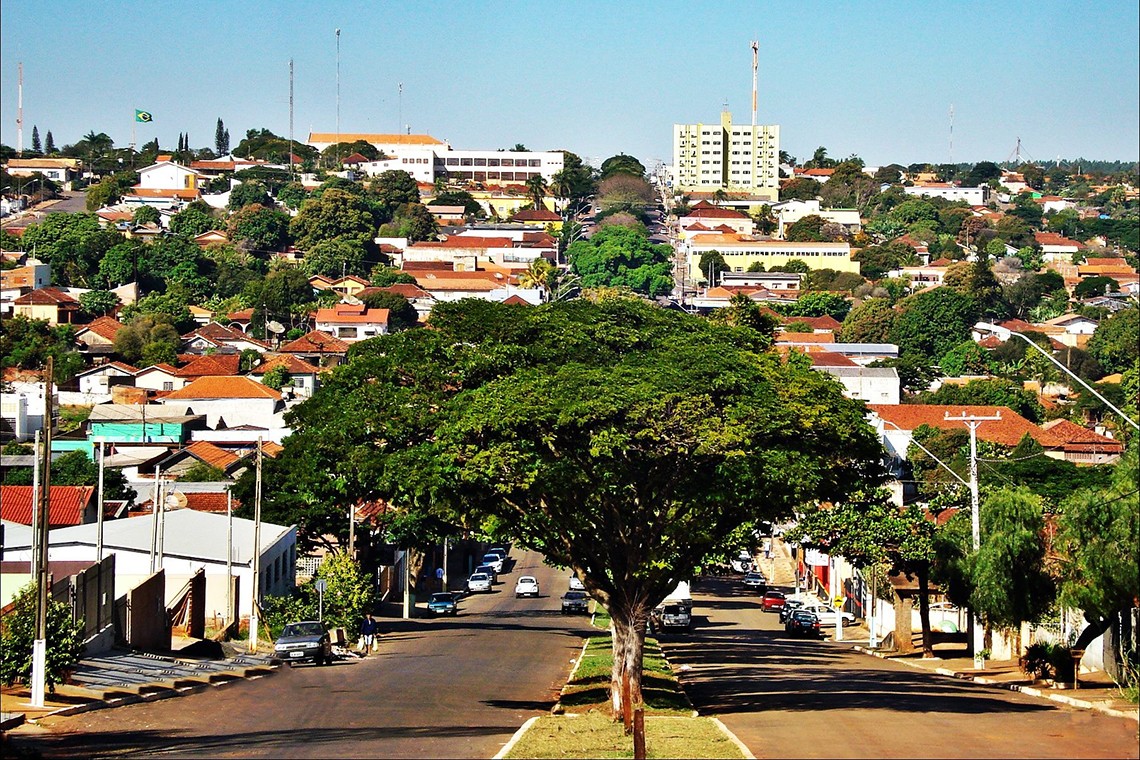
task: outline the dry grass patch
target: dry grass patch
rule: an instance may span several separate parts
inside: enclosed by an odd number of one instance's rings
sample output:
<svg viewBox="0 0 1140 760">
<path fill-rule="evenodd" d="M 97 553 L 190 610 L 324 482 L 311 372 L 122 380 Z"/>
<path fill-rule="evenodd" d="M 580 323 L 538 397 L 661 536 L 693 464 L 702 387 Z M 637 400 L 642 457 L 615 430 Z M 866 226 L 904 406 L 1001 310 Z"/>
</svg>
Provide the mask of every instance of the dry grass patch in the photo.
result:
<svg viewBox="0 0 1140 760">
<path fill-rule="evenodd" d="M 593 709 L 609 712 L 610 682 L 613 663 L 613 651 L 610 636 L 590 638 L 574 676 L 564 687 L 560 703 L 566 712 L 583 713 Z M 644 647 L 642 693 L 646 708 L 646 714 L 689 715 L 691 707 L 661 650 L 656 639 L 646 638 Z"/>
<path fill-rule="evenodd" d="M 626 736 L 622 726 L 600 712 L 591 712 L 582 715 L 541 717 L 537 720 L 505 757 L 510 758 L 628 758 L 633 756 L 633 736 Z M 711 719 L 669 716 L 650 716 L 645 719 L 647 757 L 652 758 L 743 758 L 741 751 Z"/>
</svg>

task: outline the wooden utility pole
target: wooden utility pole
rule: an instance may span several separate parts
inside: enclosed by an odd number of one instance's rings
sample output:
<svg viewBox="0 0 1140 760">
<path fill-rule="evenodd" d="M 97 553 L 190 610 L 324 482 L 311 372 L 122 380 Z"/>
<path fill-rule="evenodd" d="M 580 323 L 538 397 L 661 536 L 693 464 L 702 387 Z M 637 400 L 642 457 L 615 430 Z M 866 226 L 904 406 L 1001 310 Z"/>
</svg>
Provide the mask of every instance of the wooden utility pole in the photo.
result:
<svg viewBox="0 0 1140 760">
<path fill-rule="evenodd" d="M 44 707 L 44 692 L 46 681 L 46 643 L 48 602 L 50 591 L 49 558 L 51 455 L 54 412 L 54 364 L 53 357 L 49 356 L 46 362 L 44 382 L 43 449 L 35 454 L 42 456 L 38 491 L 34 496 L 39 506 L 34 532 L 39 531 L 36 536 L 38 548 L 36 573 L 37 591 L 37 601 L 35 627 L 35 637 L 33 642 L 31 703 L 38 707 Z"/>
<path fill-rule="evenodd" d="M 263 450 L 262 439 L 259 435 L 257 443 L 254 518 L 254 533 L 252 567 L 253 572 L 252 589 L 252 600 L 249 633 L 249 648 L 251 652 L 257 652 L 258 640 L 260 581 L 261 565 L 260 550 L 261 507 L 262 497 L 262 464 Z"/>
</svg>

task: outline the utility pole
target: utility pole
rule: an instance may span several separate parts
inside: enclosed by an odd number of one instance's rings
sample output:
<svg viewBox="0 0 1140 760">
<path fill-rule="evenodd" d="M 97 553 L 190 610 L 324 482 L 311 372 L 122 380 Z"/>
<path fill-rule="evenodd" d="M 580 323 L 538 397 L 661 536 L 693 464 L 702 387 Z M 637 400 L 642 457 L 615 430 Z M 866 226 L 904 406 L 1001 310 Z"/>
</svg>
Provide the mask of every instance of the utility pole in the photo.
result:
<svg viewBox="0 0 1140 760">
<path fill-rule="evenodd" d="M 97 562 L 101 562 L 103 558 L 104 501 L 104 481 L 105 459 L 105 439 L 101 437 L 96 440 L 99 450 L 98 491 L 96 556 Z"/>
<path fill-rule="evenodd" d="M 233 524 L 232 501 L 232 492 L 227 488 L 227 519 L 228 523 L 227 536 L 227 606 L 226 611 L 227 625 L 233 622 L 234 599 L 233 570 L 232 566 L 233 558 Z"/>
<path fill-rule="evenodd" d="M 37 452 L 42 458 L 38 491 L 35 496 L 39 504 L 37 519 L 39 552 L 36 571 L 37 587 L 37 608 L 35 637 L 33 642 L 31 703 L 37 707 L 44 707 L 44 692 L 46 681 L 46 645 L 48 602 L 50 592 L 49 553 L 51 454 L 54 415 L 53 408 L 54 399 L 53 384 L 54 362 L 50 355 L 46 363 L 44 387 L 44 413 L 43 417 L 44 443 L 42 452 Z"/>
<path fill-rule="evenodd" d="M 23 81 L 23 73 L 22 62 L 18 62 L 18 105 L 16 122 L 17 126 L 17 157 L 22 157 L 23 135 L 23 112 L 22 103 Z"/>
<path fill-rule="evenodd" d="M 336 136 L 337 146 L 334 151 L 336 164 L 336 168 L 339 168 L 340 121 L 340 30 L 338 27 L 335 32 L 336 38 Z"/>
<path fill-rule="evenodd" d="M 980 514 L 977 457 L 977 429 L 985 421 L 1001 421 L 1000 412 L 991 416 L 971 415 L 964 412 L 959 416 L 953 417 L 947 411 L 944 415 L 944 420 L 962 422 L 968 427 L 970 434 L 970 458 L 969 483 L 971 498 L 971 522 L 973 551 L 977 553 L 980 549 Z M 975 661 L 979 660 L 979 653 L 983 648 L 982 629 L 980 621 L 975 611 L 972 622 L 973 629 L 972 646 Z"/>
<path fill-rule="evenodd" d="M 758 40 L 751 41 L 752 59 L 752 118 L 751 125 L 753 129 L 753 140 L 755 140 L 755 128 L 757 124 L 757 102 L 758 98 L 757 94 L 758 88 Z"/>
<path fill-rule="evenodd" d="M 157 569 L 156 558 L 157 554 L 158 534 L 158 512 L 160 495 L 159 490 L 159 483 L 161 475 L 161 468 L 156 466 L 154 483 L 152 491 L 152 513 L 151 536 L 150 559 L 150 573 L 155 573 Z"/>
<path fill-rule="evenodd" d="M 289 159 L 290 177 L 293 178 L 294 172 L 294 69 L 294 61 L 290 57 L 289 64 L 289 132 L 290 154 Z"/>
<path fill-rule="evenodd" d="M 355 505 L 349 504 L 348 508 L 349 534 L 348 551 L 350 557 L 355 557 Z"/>
<path fill-rule="evenodd" d="M 249 647 L 251 652 L 257 652 L 257 646 L 259 618 L 258 613 L 259 606 L 260 576 L 261 569 L 260 554 L 261 505 L 262 497 L 262 464 L 263 450 L 262 439 L 259 435 L 257 442 L 254 517 L 254 533 L 252 567 L 253 572 L 252 595 L 249 635 Z"/>
</svg>

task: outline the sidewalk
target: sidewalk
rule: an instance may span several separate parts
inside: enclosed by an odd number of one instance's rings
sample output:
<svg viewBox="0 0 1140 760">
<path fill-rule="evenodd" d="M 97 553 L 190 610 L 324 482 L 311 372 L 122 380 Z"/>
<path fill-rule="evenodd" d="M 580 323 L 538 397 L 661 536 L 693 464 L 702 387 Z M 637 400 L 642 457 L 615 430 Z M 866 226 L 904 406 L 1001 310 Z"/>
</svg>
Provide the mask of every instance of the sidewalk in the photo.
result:
<svg viewBox="0 0 1140 760">
<path fill-rule="evenodd" d="M 863 624 L 846 626 L 843 631 L 843 640 L 837 643 L 849 645 L 857 651 L 873 656 L 894 661 L 910 667 L 993 687 L 1017 691 L 1029 696 L 1046 699 L 1073 707 L 1098 711 L 1110 715 L 1140 721 L 1140 707 L 1121 698 L 1118 688 L 1106 672 L 1100 671 L 1081 672 L 1077 689 L 1057 689 L 1041 682 L 1035 682 L 1023 673 L 1015 660 L 1001 661 L 986 661 L 983 670 L 975 669 L 973 659 L 962 655 L 960 647 L 951 644 L 941 651 L 935 646 L 935 658 L 923 659 L 921 650 L 906 655 L 869 649 L 869 631 Z M 828 638 L 834 642 L 834 631 Z"/>
<path fill-rule="evenodd" d="M 184 657 L 154 655 L 117 649 L 80 661 L 67 684 L 56 685 L 54 693 L 45 694 L 45 707 L 38 708 L 30 706 L 30 688 L 25 686 L 4 687 L 0 692 L 3 730 L 8 730 L 26 721 L 32 723 L 52 715 L 69 715 L 144 701 L 153 701 L 193 693 L 234 681 L 271 674 L 277 666 L 269 654 L 242 654 L 222 659 L 196 659 Z"/>
</svg>

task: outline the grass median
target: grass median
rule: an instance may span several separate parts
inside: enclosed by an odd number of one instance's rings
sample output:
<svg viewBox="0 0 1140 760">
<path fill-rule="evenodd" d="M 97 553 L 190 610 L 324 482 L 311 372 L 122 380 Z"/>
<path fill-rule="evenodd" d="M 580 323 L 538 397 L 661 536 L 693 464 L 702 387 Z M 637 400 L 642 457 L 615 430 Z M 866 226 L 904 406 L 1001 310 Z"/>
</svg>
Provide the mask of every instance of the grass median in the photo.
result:
<svg viewBox="0 0 1140 760">
<path fill-rule="evenodd" d="M 613 658 L 612 642 L 609 633 L 589 638 L 572 677 L 563 688 L 560 705 L 563 714 L 542 717 L 536 720 L 505 757 L 512 758 L 616 758 L 633 757 L 632 737 L 625 735 L 622 724 L 610 718 L 609 690 Z M 651 758 L 742 758 L 742 753 L 716 722 L 709 718 L 693 717 L 692 708 L 656 639 L 647 638 L 645 643 L 642 682 L 645 716 L 647 755 Z M 593 617 L 593 625 L 607 631 L 610 619 L 600 608 Z"/>
</svg>

